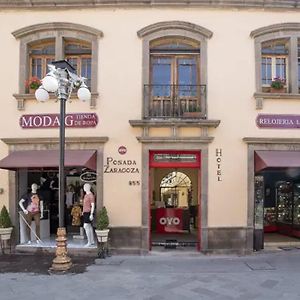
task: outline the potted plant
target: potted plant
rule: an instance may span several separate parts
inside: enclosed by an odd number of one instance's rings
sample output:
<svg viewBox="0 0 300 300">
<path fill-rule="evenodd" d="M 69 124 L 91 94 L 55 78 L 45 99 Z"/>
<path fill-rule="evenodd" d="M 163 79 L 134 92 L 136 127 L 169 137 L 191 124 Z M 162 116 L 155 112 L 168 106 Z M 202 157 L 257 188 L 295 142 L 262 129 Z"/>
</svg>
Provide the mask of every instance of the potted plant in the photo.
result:
<svg viewBox="0 0 300 300">
<path fill-rule="evenodd" d="M 0 215 L 0 230 L 1 240 L 8 240 L 11 238 L 11 234 L 13 229 L 12 223 L 8 212 L 6 206 L 4 205 L 1 210 Z"/>
<path fill-rule="evenodd" d="M 286 83 L 286 80 L 279 77 L 277 77 L 273 79 L 271 83 L 271 93 L 285 93 L 286 91 L 285 87 Z"/>
<path fill-rule="evenodd" d="M 40 87 L 42 83 L 40 79 L 38 77 L 34 76 L 32 77 L 27 80 L 26 80 L 25 84 L 26 88 L 27 89 L 29 93 L 33 93 Z"/>
<path fill-rule="evenodd" d="M 109 219 L 105 205 L 104 207 L 103 205 L 102 209 L 99 210 L 96 215 L 96 230 L 95 230 L 97 237 L 98 241 L 101 243 L 107 242 L 108 238 L 109 228 L 108 229 L 109 223 Z"/>
<path fill-rule="evenodd" d="M 188 111 L 184 111 L 183 113 L 183 117 L 186 118 L 200 118 L 201 116 L 201 112 L 199 107 L 197 106 L 192 106 L 191 108 L 190 106 Z"/>
</svg>

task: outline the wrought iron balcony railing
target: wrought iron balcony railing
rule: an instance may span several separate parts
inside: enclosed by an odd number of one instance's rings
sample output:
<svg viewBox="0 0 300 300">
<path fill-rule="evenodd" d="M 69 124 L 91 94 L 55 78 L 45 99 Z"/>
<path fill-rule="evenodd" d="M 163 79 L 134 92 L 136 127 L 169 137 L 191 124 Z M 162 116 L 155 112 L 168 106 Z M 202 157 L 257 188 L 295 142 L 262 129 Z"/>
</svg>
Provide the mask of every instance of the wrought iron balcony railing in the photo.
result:
<svg viewBox="0 0 300 300">
<path fill-rule="evenodd" d="M 158 85 L 144 85 L 144 117 L 147 118 L 206 118 L 206 85 L 164 85 L 160 84 Z"/>
</svg>

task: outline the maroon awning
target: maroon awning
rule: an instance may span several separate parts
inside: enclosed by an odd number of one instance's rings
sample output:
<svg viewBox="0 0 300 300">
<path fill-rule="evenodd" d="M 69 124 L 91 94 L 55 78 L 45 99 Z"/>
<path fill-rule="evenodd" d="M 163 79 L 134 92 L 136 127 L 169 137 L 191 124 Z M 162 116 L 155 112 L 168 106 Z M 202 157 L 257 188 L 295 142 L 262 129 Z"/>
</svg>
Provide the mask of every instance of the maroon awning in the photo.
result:
<svg viewBox="0 0 300 300">
<path fill-rule="evenodd" d="M 45 169 L 59 166 L 59 150 L 27 150 L 23 151 L 16 151 L 12 152 L 7 156 L 0 161 L 0 169 L 16 170 L 20 168 L 26 168 L 30 169 L 37 168 Z M 96 150 L 65 150 L 65 167 L 85 167 L 96 171 Z"/>
<path fill-rule="evenodd" d="M 300 151 L 286 151 L 274 150 L 276 151 L 269 150 L 271 151 L 265 150 L 258 150 L 260 151 L 255 151 L 255 172 L 258 172 L 264 169 L 269 168 L 278 168 L 299 167 L 300 169 Z"/>
</svg>

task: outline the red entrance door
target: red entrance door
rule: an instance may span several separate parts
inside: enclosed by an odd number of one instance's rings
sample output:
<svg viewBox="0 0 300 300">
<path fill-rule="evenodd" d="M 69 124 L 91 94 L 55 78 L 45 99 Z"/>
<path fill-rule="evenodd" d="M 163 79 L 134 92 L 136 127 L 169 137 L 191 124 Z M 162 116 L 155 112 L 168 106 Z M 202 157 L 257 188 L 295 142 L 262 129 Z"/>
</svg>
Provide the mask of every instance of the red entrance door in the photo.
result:
<svg viewBox="0 0 300 300">
<path fill-rule="evenodd" d="M 200 242 L 201 238 L 200 231 L 200 213 L 201 209 L 200 204 L 201 186 L 200 182 L 201 170 L 201 151 L 193 151 L 185 150 L 181 151 L 167 150 L 157 150 L 149 152 L 149 167 L 150 171 L 149 194 L 149 220 L 155 223 L 156 232 L 161 233 L 176 233 L 185 232 L 183 211 L 179 208 L 159 208 L 155 210 L 155 221 L 151 217 L 151 204 L 153 196 L 152 192 L 153 190 L 153 178 L 152 174 L 155 169 L 167 168 L 176 170 L 185 169 L 197 169 L 197 202 L 198 212 L 197 210 L 198 221 L 197 240 L 198 250 L 200 250 Z M 149 226 L 149 239 L 150 251 L 151 249 L 152 241 L 151 230 L 151 226 Z M 153 214 L 153 208 L 152 210 L 152 216 Z"/>
</svg>

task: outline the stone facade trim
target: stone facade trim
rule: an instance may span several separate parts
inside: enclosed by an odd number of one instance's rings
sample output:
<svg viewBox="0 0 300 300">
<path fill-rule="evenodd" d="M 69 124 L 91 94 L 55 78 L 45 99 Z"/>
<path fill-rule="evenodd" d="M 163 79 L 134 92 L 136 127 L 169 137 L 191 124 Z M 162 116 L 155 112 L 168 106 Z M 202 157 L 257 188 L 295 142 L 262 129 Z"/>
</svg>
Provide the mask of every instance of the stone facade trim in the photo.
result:
<svg viewBox="0 0 300 300">
<path fill-rule="evenodd" d="M 211 31 L 205 28 L 198 25 L 187 22 L 179 21 L 167 21 L 165 22 L 161 22 L 149 25 L 150 26 L 145 27 L 137 32 L 138 37 L 142 38 L 149 35 L 157 32 L 163 30 L 168 30 L 172 29 L 181 30 L 185 30 L 196 33 L 202 35 L 207 38 L 211 38 L 213 34 Z"/>
<path fill-rule="evenodd" d="M 103 37 L 103 32 L 94 28 L 88 26 L 65 22 L 51 22 L 53 23 L 49 23 L 37 24 L 25 27 L 17 30 L 13 32 L 12 33 L 15 38 L 18 39 L 22 38 L 28 35 L 43 31 L 52 30 L 56 31 L 59 30 L 71 30 L 100 37 Z"/>
<path fill-rule="evenodd" d="M 256 102 L 256 109 L 258 110 L 263 109 L 263 106 L 264 100 L 300 100 L 300 94 L 282 93 L 254 93 L 254 95 L 253 96 Z"/>
<path fill-rule="evenodd" d="M 73 0 L 30 0 L 32 1 L 24 0 L 13 1 L 9 0 L 0 0 L 0 8 L 3 9 L 38 9 L 42 8 L 51 9 L 82 8 L 109 7 L 176 7 L 196 7 L 219 8 L 242 8 L 247 9 L 252 8 L 275 9 L 283 9 L 298 10 L 300 7 L 298 0 L 213 0 L 215 1 L 207 0 L 195 0 L 191 1 L 181 0 L 172 1 L 166 0 L 123 0 L 119 1 L 113 0 L 96 0 L 92 1 L 88 0 L 83 0 L 79 1 Z"/>
<path fill-rule="evenodd" d="M 276 32 L 281 31 L 300 31 L 300 23 L 282 23 L 280 24 L 275 24 L 259 28 L 255 30 L 250 33 L 250 37 L 255 38 L 259 37 L 260 36 Z"/>
<path fill-rule="evenodd" d="M 92 66 L 91 83 L 91 88 L 92 98 L 90 102 L 90 108 L 95 108 L 97 103 L 98 89 L 98 56 L 99 52 L 98 48 L 99 40 L 103 35 L 102 31 L 85 25 L 63 22 L 53 22 L 49 23 L 45 23 L 37 24 L 21 28 L 11 33 L 16 39 L 20 40 L 19 61 L 19 92 L 14 94 L 14 96 L 17 101 L 17 110 L 25 110 L 25 102 L 29 99 L 34 99 L 34 95 L 26 95 L 24 98 L 22 95 L 26 94 L 25 84 L 29 71 L 28 59 L 30 46 L 31 43 L 41 40 L 52 39 L 55 41 L 55 60 L 61 60 L 65 57 L 64 53 L 63 38 L 72 38 L 90 43 L 92 52 L 91 62 Z"/>
<path fill-rule="evenodd" d="M 148 128 L 153 127 L 170 127 L 174 126 L 179 127 L 212 127 L 216 128 L 220 125 L 220 120 L 172 120 L 168 119 L 170 120 L 129 120 L 130 125 L 133 127 L 139 127 L 143 128 L 148 127 Z"/>
<path fill-rule="evenodd" d="M 299 93 L 298 82 L 298 49 L 297 51 L 298 40 L 300 36 L 300 23 L 279 23 L 259 28 L 251 32 L 250 35 L 254 39 L 255 53 L 255 77 L 256 93 L 263 94 L 261 73 L 262 53 L 262 44 L 265 42 L 277 39 L 282 39 L 284 38 L 288 40 L 289 47 L 288 56 L 288 73 L 287 78 L 289 78 L 287 89 L 287 94 L 295 94 Z M 257 104 L 257 109 L 261 109 L 263 105 L 263 97 L 258 97 Z M 280 95 L 279 95 L 278 98 L 285 97 Z"/>
<path fill-rule="evenodd" d="M 300 138 L 273 138 L 255 137 L 244 137 L 243 140 L 246 144 L 286 144 L 300 144 Z M 266 150 L 268 150 L 267 148 Z M 276 150 L 278 150 L 277 148 Z"/>
</svg>

